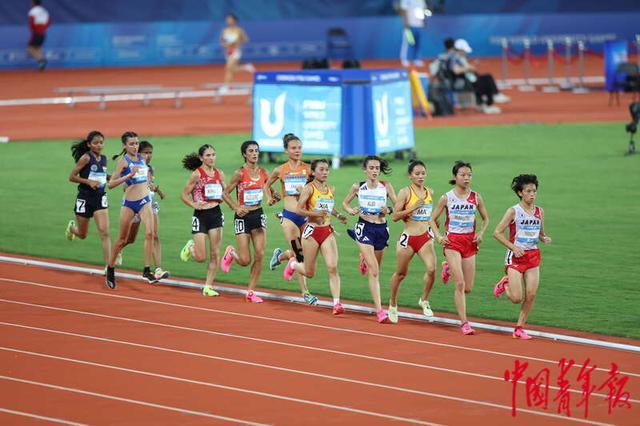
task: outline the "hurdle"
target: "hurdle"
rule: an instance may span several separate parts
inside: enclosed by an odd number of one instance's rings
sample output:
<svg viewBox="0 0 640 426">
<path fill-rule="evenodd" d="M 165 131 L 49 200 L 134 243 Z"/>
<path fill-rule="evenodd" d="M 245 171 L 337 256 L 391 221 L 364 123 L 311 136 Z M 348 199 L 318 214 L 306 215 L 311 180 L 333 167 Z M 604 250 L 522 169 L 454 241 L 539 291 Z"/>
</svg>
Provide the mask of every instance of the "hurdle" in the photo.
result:
<svg viewBox="0 0 640 426">
<path fill-rule="evenodd" d="M 244 87 L 233 87 L 223 91 L 219 89 L 207 90 L 197 90 L 191 87 L 167 87 L 147 88 L 141 91 L 139 86 L 133 91 L 123 87 L 118 88 L 113 86 L 106 91 L 104 87 L 82 88 L 87 95 L 77 95 L 80 91 L 69 91 L 70 88 L 61 88 L 72 94 L 67 96 L 13 99 L 0 99 L 0 107 L 23 106 L 65 105 L 72 107 L 79 103 L 97 103 L 99 109 L 105 110 L 109 102 L 140 101 L 146 106 L 153 100 L 174 100 L 174 108 L 181 108 L 184 99 L 201 98 L 212 98 L 228 96 L 249 96 L 252 92 L 252 88 L 248 85 Z"/>
</svg>

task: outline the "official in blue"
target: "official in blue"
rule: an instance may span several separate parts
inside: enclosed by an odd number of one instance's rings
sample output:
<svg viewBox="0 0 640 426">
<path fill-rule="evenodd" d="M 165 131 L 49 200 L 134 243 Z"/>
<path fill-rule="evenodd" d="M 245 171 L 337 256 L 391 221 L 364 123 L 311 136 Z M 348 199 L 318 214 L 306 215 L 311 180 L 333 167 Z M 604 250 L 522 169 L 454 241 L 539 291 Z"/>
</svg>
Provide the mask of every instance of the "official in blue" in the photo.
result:
<svg viewBox="0 0 640 426">
<path fill-rule="evenodd" d="M 388 174 L 390 170 L 387 161 L 377 156 L 369 156 L 364 159 L 362 167 L 366 176 L 366 180 L 353 184 L 342 204 L 343 209 L 352 216 L 359 215 L 359 219 L 353 230 L 347 230 L 348 234 L 357 242 L 360 252 L 360 271 L 362 275 L 368 274 L 368 282 L 373 301 L 376 308 L 378 323 L 389 323 L 387 313 L 382 309 L 380 292 L 379 273 L 384 250 L 388 244 L 389 235 L 386 217 L 392 210 L 386 206 L 388 198 L 395 204 L 396 195 L 392 185 L 388 182 L 379 180 L 380 174 Z M 350 204 L 355 197 L 358 197 L 358 208 L 351 208 Z"/>
<path fill-rule="evenodd" d="M 74 211 L 76 219 L 69 221 L 65 231 L 66 238 L 71 241 L 77 237 L 84 240 L 87 236 L 90 218 L 94 218 L 101 240 L 104 259 L 108 264 L 111 248 L 109 232 L 108 199 L 105 190 L 107 179 L 107 157 L 102 152 L 104 145 L 104 137 L 102 133 L 94 130 L 89 133 L 86 138 L 72 145 L 71 149 L 72 155 L 76 163 L 69 176 L 69 181 L 78 183 L 78 194 L 75 201 Z"/>
<path fill-rule="evenodd" d="M 148 167 L 143 157 L 138 153 L 139 145 L 138 135 L 134 132 L 128 131 L 123 134 L 121 138 L 123 146 L 122 152 L 112 158 L 123 157 L 117 163 L 113 176 L 108 183 L 108 188 L 112 189 L 126 182 L 120 217 L 119 230 L 119 237 L 112 249 L 106 272 L 106 285 L 111 289 L 115 289 L 116 285 L 114 266 L 118 255 L 125 245 L 130 227 L 135 215 L 138 214 L 145 226 L 144 255 L 144 265 L 143 276 L 151 283 L 158 281 L 151 272 L 150 267 L 153 249 L 153 221 L 150 192 L 148 183 L 149 175 Z"/>
</svg>

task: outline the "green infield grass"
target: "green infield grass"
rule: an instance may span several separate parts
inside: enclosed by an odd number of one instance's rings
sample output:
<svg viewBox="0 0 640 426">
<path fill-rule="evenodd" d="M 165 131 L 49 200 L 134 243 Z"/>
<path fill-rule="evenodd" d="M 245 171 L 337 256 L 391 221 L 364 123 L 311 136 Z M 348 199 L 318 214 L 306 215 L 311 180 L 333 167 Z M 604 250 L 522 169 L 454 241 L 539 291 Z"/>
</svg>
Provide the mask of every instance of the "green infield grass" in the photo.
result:
<svg viewBox="0 0 640 426">
<path fill-rule="evenodd" d="M 510 189 L 511 178 L 520 173 L 536 173 L 540 179 L 538 203 L 545 209 L 546 233 L 554 239 L 550 246 L 542 246 L 543 260 L 538 297 L 530 319 L 532 323 L 640 339 L 640 318 L 638 280 L 640 271 L 640 156 L 623 157 L 627 141 L 622 123 L 603 124 L 527 125 L 463 128 L 416 129 L 416 146 L 418 157 L 426 162 L 428 170 L 427 185 L 433 188 L 437 198 L 447 191 L 453 162 L 460 159 L 473 163 L 472 188 L 482 194 L 487 206 L 491 223 L 477 258 L 477 274 L 473 292 L 467 296 L 468 315 L 515 322 L 519 308 L 506 300 L 494 300 L 491 289 L 502 274 L 505 249 L 491 237 L 491 232 L 506 210 L 518 201 Z M 70 242 L 64 238 L 65 225 L 72 218 L 76 187 L 66 179 L 74 164 L 69 149 L 71 141 L 35 141 L 0 145 L 0 251 L 71 260 L 98 265 L 103 263 L 95 225 L 91 223 L 89 238 Z M 161 202 L 160 229 L 164 262 L 162 266 L 176 276 L 204 279 L 206 268 L 205 264 L 182 263 L 177 255 L 190 236 L 191 210 L 180 201 L 180 193 L 190 173 L 181 168 L 181 158 L 205 142 L 217 147 L 217 164 L 228 176 L 243 163 L 238 147 L 247 135 L 215 135 L 179 137 L 150 137 L 155 149 L 152 164 L 156 171 L 156 180 L 168 197 Z M 343 299 L 370 301 L 366 277 L 359 276 L 357 246 L 347 235 L 345 227 L 335 221 L 340 257 L 339 265 Z M 272 273 L 266 264 L 274 247 L 285 247 L 285 240 L 274 214 L 282 204 L 266 209 L 268 218 L 267 251 L 260 287 L 298 290 L 297 281 L 284 282 L 281 268 Z M 416 308 L 422 285 L 423 265 L 416 256 L 400 292 L 399 304 Z M 364 178 L 359 164 L 351 163 L 331 172 L 329 182 L 336 187 L 337 206 L 352 183 Z M 388 300 L 390 278 L 395 266 L 395 243 L 402 229 L 399 223 L 390 223 L 391 237 L 381 272 L 382 301 Z M 430 300 L 435 313 L 454 312 L 453 286 L 440 283 L 439 272 Z M 142 270 L 142 233 L 135 244 L 125 249 L 123 267 Z M 112 240 L 117 236 L 117 222 L 122 191 L 120 187 L 109 192 Z M 317 276 L 308 283 L 312 292 L 320 296 L 329 296 L 326 271 L 320 262 Z M 394 160 L 389 178 L 397 191 L 407 183 L 405 161 Z M 216 281 L 245 284 L 250 269 L 234 266 L 229 274 L 219 273 Z M 232 214 L 225 206 L 226 223 L 222 248 L 234 242 Z M 109 156 L 121 150 L 119 137 L 109 137 L 103 152 Z M 437 247 L 438 265 L 443 258 L 441 248 Z M 103 286 L 103 279 L 96 277 L 96 287 Z M 349 218 L 352 227 L 356 218 Z"/>
</svg>

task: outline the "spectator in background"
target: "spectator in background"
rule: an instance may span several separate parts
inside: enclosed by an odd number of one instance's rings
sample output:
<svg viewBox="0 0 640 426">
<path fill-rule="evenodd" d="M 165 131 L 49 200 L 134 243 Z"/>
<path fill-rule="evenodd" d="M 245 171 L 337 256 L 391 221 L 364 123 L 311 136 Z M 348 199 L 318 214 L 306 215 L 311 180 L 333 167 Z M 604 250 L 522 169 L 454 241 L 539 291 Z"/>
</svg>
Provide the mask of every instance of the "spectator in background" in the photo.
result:
<svg viewBox="0 0 640 426">
<path fill-rule="evenodd" d="M 452 56 L 449 67 L 454 76 L 454 88 L 459 82 L 470 83 L 475 93 L 477 106 L 483 112 L 489 114 L 496 114 L 501 112 L 500 108 L 494 105 L 494 102 L 502 103 L 510 101 L 508 97 L 500 93 L 495 82 L 495 80 L 491 74 L 478 74 L 475 67 L 468 62 L 466 55 L 473 52 L 467 41 L 463 39 L 457 39 L 454 44 L 456 54 Z"/>
<path fill-rule="evenodd" d="M 224 79 L 224 84 L 219 91 L 226 92 L 236 70 L 243 70 L 252 73 L 256 71 L 254 67 L 251 63 L 240 65 L 240 61 L 242 54 L 241 46 L 249 41 L 248 37 L 244 30 L 238 26 L 238 20 L 236 16 L 229 13 L 226 17 L 226 26 L 223 30 L 220 37 L 220 42 L 225 52 L 226 61 Z"/>
<path fill-rule="evenodd" d="M 403 31 L 400 56 L 402 66 L 408 67 L 411 60 L 415 66 L 424 66 L 424 62 L 420 58 L 420 42 L 422 30 L 425 26 L 427 5 L 424 0 L 400 0 L 399 5 L 399 13 L 403 20 Z"/>
<path fill-rule="evenodd" d="M 28 44 L 27 51 L 31 57 L 37 60 L 39 68 L 42 72 L 46 67 L 47 61 L 42 52 L 42 46 L 45 40 L 46 32 L 51 22 L 50 19 L 49 14 L 45 8 L 41 6 L 41 0 L 32 0 L 32 6 L 28 14 L 31 36 Z"/>
</svg>

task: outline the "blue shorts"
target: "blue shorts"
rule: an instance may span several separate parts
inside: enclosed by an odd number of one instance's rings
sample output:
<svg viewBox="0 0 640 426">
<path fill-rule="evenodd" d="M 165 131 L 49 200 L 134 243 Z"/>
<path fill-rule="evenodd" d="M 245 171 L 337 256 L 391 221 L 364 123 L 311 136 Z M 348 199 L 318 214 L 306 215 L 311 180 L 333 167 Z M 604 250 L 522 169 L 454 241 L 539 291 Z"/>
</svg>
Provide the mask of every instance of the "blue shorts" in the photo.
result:
<svg viewBox="0 0 640 426">
<path fill-rule="evenodd" d="M 298 226 L 299 227 L 303 226 L 307 221 L 307 218 L 285 209 L 282 213 L 282 217 L 288 219 Z"/>
<path fill-rule="evenodd" d="M 361 244 L 373 245 L 375 251 L 379 251 L 388 246 L 389 233 L 387 224 L 385 223 L 378 224 L 369 222 L 362 219 L 359 219 L 353 230 L 349 229 L 347 232 L 350 237 Z"/>
<path fill-rule="evenodd" d="M 124 199 L 123 200 L 121 205 L 130 209 L 135 213 L 133 214 L 138 214 L 145 205 L 151 202 L 151 198 L 147 195 L 141 199 L 133 201 Z"/>
</svg>

